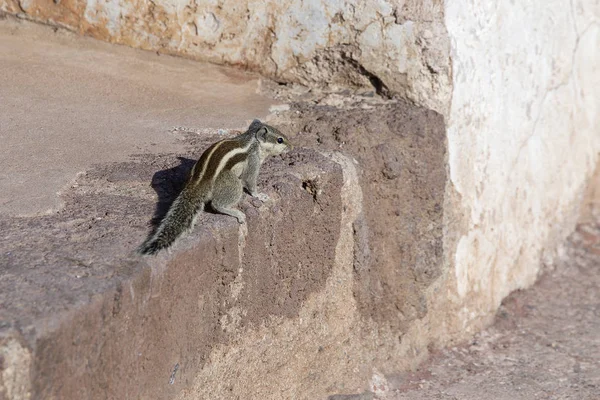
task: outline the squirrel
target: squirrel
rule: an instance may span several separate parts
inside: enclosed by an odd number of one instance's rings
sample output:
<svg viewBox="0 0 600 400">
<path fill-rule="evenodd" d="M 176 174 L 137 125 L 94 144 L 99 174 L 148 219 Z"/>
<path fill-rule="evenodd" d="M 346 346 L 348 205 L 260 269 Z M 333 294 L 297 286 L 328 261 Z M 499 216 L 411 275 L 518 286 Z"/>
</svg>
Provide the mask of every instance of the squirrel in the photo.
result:
<svg viewBox="0 0 600 400">
<path fill-rule="evenodd" d="M 269 197 L 257 191 L 257 179 L 260 167 L 267 157 L 284 153 L 293 148 L 287 137 L 275 128 L 255 119 L 250 125 L 247 131 L 233 138 L 218 141 L 205 150 L 190 172 L 184 187 L 171 206 L 156 230 L 137 250 L 140 255 L 152 255 L 170 246 L 185 232 L 191 230 L 198 214 L 209 203 L 214 211 L 235 217 L 240 224 L 244 224 L 246 220 L 244 213 L 234 208 L 242 198 L 244 188 L 252 196 L 264 201 Z"/>
</svg>

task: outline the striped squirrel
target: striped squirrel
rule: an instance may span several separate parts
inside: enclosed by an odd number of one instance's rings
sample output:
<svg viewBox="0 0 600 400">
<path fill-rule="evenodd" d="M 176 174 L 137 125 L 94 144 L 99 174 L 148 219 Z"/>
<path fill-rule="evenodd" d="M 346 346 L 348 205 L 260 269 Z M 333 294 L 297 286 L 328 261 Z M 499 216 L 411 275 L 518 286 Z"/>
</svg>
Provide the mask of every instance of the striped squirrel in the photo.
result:
<svg viewBox="0 0 600 400">
<path fill-rule="evenodd" d="M 246 217 L 240 210 L 234 208 L 242 198 L 244 187 L 250 195 L 264 201 L 269 197 L 257 191 L 257 179 L 260 167 L 268 156 L 277 155 L 292 149 L 289 140 L 278 130 L 255 119 L 250 125 L 247 131 L 233 138 L 221 140 L 205 150 L 190 172 L 183 189 L 173 203 L 156 230 L 138 249 L 138 253 L 144 255 L 154 254 L 170 246 L 181 235 L 192 228 L 199 212 L 209 203 L 215 211 L 235 217 L 241 225 L 245 223 Z"/>
</svg>

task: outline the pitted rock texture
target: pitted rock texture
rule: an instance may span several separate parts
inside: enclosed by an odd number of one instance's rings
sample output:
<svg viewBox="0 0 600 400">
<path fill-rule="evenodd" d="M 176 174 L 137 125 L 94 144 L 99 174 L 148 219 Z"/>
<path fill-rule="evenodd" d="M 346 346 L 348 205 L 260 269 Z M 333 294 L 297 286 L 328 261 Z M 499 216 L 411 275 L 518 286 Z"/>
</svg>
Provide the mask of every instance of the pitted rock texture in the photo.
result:
<svg viewBox="0 0 600 400">
<path fill-rule="evenodd" d="M 306 147 L 339 151 L 355 159 L 364 199 L 363 213 L 354 224 L 354 247 L 355 295 L 363 315 L 402 333 L 406 331 L 413 321 L 424 317 L 427 312 L 427 290 L 432 282 L 441 275 L 443 262 L 443 208 L 445 187 L 447 179 L 445 166 L 446 150 L 443 117 L 433 111 L 409 106 L 403 102 L 366 108 L 341 109 L 327 106 L 315 107 L 296 104 L 276 122 L 289 131 L 296 133 L 295 141 Z"/>
<path fill-rule="evenodd" d="M 372 374 L 372 368 L 388 368 L 396 362 L 388 354 L 405 355 L 404 364 L 412 365 L 425 354 L 429 338 L 410 323 L 427 316 L 426 291 L 439 274 L 441 210 L 435 204 L 443 200 L 445 143 L 438 138 L 444 127 L 440 114 L 399 103 L 367 110 L 295 105 L 279 126 L 289 135 L 297 150 L 268 161 L 261 172 L 259 184 L 274 200 L 265 204 L 249 197 L 241 205 L 249 220 L 247 232 L 228 216 L 203 213 L 195 230 L 176 244 L 172 252 L 141 260 L 131 253 L 149 231 L 153 214 L 160 215 L 181 186 L 183 176 L 203 149 L 220 136 L 199 137 L 193 131 L 177 131 L 188 146 L 178 154 L 136 155 L 126 162 L 99 165 L 79 176 L 62 194 L 65 206 L 58 214 L 25 218 L 3 218 L 1 222 L 6 239 L 1 262 L 7 266 L 0 287 L 0 298 L 3 340 L 21 343 L 30 359 L 30 392 L 41 398 L 110 397 L 196 398 L 200 397 L 226 398 L 243 394 L 252 398 L 279 398 L 302 393 L 318 396 L 339 392 L 343 388 L 361 389 Z M 373 256 L 373 252 L 400 247 L 391 261 Z M 267 386 L 257 379 L 257 374 L 278 377 Z M 412 235 L 397 237 L 393 233 L 412 225 Z M 397 194 L 403 192 L 403 207 L 394 207 Z M 430 212 L 421 214 L 420 202 Z"/>
<path fill-rule="evenodd" d="M 451 92 L 450 46 L 444 23 L 444 2 L 437 0 L 428 2 L 387 0 L 318 1 L 288 0 L 251 1 L 225 0 L 202 2 L 187 0 L 182 2 L 127 0 L 109 2 L 61 0 L 50 3 L 45 0 L 0 0 L 0 9 L 25 18 L 62 27 L 114 43 L 175 54 L 211 62 L 246 67 L 282 82 L 297 82 L 311 86 L 326 86 L 336 88 L 374 86 L 377 91 L 388 96 L 397 94 L 440 112 L 447 111 Z"/>
<path fill-rule="evenodd" d="M 321 290 L 331 270 L 340 225 L 341 207 L 340 193 L 341 173 L 339 166 L 315 152 L 301 150 L 267 161 L 261 172 L 259 186 L 273 199 L 263 204 L 255 199 L 246 199 L 241 206 L 248 218 L 247 232 L 231 217 L 206 213 L 199 218 L 196 229 L 177 243 L 171 254 L 166 252 L 152 258 L 140 258 L 132 253 L 148 232 L 148 222 L 155 207 L 153 191 L 159 192 L 159 201 L 167 202 L 192 163 L 187 157 L 199 156 L 190 150 L 205 148 L 220 137 L 189 138 L 189 151 L 178 162 L 175 154 L 134 156 L 130 162 L 100 165 L 84 174 L 63 194 L 65 207 L 57 214 L 30 218 L 2 217 L 0 224 L 4 240 L 0 257 L 2 276 L 0 283 L 0 334 L 4 349 L 15 340 L 27 349 L 26 355 L 32 358 L 30 369 L 32 398 L 168 398 L 174 396 L 202 368 L 215 345 L 228 343 L 235 335 L 251 326 L 262 326 L 271 318 L 296 316 L 301 305 L 312 293 Z M 319 182 L 318 194 L 307 191 L 305 182 Z M 299 237 L 298 232 L 311 232 Z M 153 179 L 154 188 L 147 185 Z"/>
</svg>

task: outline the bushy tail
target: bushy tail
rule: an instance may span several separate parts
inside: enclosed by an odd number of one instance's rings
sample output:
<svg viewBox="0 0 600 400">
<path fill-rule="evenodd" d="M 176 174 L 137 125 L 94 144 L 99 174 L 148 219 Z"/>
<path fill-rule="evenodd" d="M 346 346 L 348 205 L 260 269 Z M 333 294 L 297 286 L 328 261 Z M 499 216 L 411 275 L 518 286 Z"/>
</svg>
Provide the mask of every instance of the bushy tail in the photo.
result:
<svg viewBox="0 0 600 400">
<path fill-rule="evenodd" d="M 185 188 L 172 204 L 155 233 L 148 238 L 137 250 L 139 254 L 146 255 L 150 255 L 155 254 L 161 250 L 166 248 L 173 244 L 175 240 L 192 227 L 193 222 L 196 214 L 202 210 L 204 206 L 204 199 L 200 198 L 191 190 Z"/>
</svg>

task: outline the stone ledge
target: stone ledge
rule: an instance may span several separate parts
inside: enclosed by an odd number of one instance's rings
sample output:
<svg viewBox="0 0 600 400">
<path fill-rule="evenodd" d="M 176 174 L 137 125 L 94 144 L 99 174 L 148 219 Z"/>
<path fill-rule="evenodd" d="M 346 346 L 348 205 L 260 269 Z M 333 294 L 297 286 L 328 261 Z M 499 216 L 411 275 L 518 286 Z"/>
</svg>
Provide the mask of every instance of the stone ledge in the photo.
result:
<svg viewBox="0 0 600 400">
<path fill-rule="evenodd" d="M 249 220 L 247 235 L 232 218 L 203 213 L 193 234 L 181 240 L 170 253 L 142 259 L 130 253 L 143 239 L 158 196 L 159 204 L 172 198 L 193 160 L 171 154 L 134 156 L 126 162 L 100 164 L 81 175 L 62 195 L 64 206 L 58 214 L 24 218 L 2 218 L 3 229 L 11 240 L 8 269 L 19 273 L 4 280 L 10 324 L 4 326 L 4 342 L 12 364 L 4 367 L 8 375 L 40 398 L 118 398 L 124 393 L 131 398 L 229 398 L 234 395 L 272 399 L 301 394 L 318 397 L 342 391 L 362 391 L 375 371 L 410 367 L 424 357 L 435 333 L 424 332 L 419 319 L 428 319 L 427 303 L 431 284 L 440 272 L 441 256 L 435 244 L 440 238 L 442 211 L 439 205 L 445 184 L 443 122 L 440 115 L 399 102 L 366 110 L 295 106 L 276 123 L 291 135 L 300 150 L 269 160 L 262 171 L 260 184 L 276 202 L 262 205 L 249 198 L 241 205 Z M 202 149 L 217 138 L 181 132 L 189 149 Z M 388 261 L 369 256 L 373 248 L 387 249 Z M 412 227 L 408 236 L 397 237 L 398 223 Z M 31 381 L 17 379 L 23 368 L 31 369 Z M 265 376 L 273 377 L 268 385 L 260 379 Z M 22 265 L 37 266 L 23 271 Z"/>
<path fill-rule="evenodd" d="M 284 157 L 268 162 L 262 172 L 260 185 L 274 200 L 262 205 L 248 199 L 241 205 L 248 217 L 247 231 L 233 219 L 220 215 L 203 214 L 193 232 L 179 242 L 172 253 L 141 259 L 129 254 L 145 233 L 144 224 L 152 210 L 152 198 L 147 191 L 143 196 L 134 196 L 131 189 L 148 183 L 155 158 L 147 156 L 132 162 L 100 166 L 79 177 L 72 190 L 64 194 L 66 204 L 62 212 L 52 216 L 4 219 L 3 228 L 15 245 L 6 260 L 12 273 L 3 280 L 4 294 L 10 296 L 8 319 L 4 314 L 1 334 L 4 352 L 18 356 L 4 358 L 4 372 L 30 389 L 35 398 L 166 398 L 175 394 L 196 376 L 206 362 L 213 347 L 228 343 L 234 335 L 250 327 L 260 327 L 271 319 L 297 317 L 300 305 L 313 293 L 322 289 L 331 271 L 340 229 L 342 172 L 338 164 L 313 151 L 297 151 Z M 29 363 L 31 382 L 19 381 L 11 367 L 22 372 L 25 360 Z M 173 385 L 168 384 L 173 372 Z M 44 287 L 43 293 L 34 289 Z"/>
<path fill-rule="evenodd" d="M 79 169 L 84 171 L 62 191 L 59 211 L 25 217 L 0 216 L 2 233 L 0 297 L 4 391 L 37 398 L 232 398 L 319 398 L 335 393 L 363 391 L 370 379 L 381 380 L 387 372 L 408 368 L 427 355 L 427 346 L 446 333 L 431 328 L 431 293 L 443 270 L 442 240 L 444 192 L 447 183 L 444 120 L 439 114 L 400 101 L 378 104 L 363 96 L 357 104 L 324 107 L 297 103 L 270 120 L 288 134 L 299 150 L 268 162 L 262 172 L 260 186 L 270 193 L 275 202 L 262 205 L 248 198 L 242 205 L 249 218 L 247 235 L 228 217 L 204 213 L 193 234 L 182 240 L 171 253 L 144 260 L 131 252 L 143 240 L 158 197 L 160 207 L 176 193 L 184 172 L 207 144 L 220 138 L 215 129 L 166 128 L 167 121 L 195 121 L 198 111 L 224 108 L 237 122 L 269 102 L 248 91 L 254 88 L 244 75 L 222 69 L 199 83 L 190 81 L 192 63 L 124 48 L 109 49 L 91 40 L 60 36 L 62 46 L 54 47 L 41 33 L 21 47 L 11 42 L 27 34 L 22 25 L 1 43 L 12 49 L 31 49 L 35 43 L 43 43 L 43 62 L 54 66 L 65 53 L 77 69 L 59 63 L 70 80 L 56 82 L 56 73 L 28 83 L 30 92 L 23 93 L 18 83 L 12 93 L 26 105 L 38 96 L 38 83 L 54 94 L 67 89 L 68 109 L 80 110 L 55 122 L 48 110 L 59 109 L 62 103 L 42 103 L 38 108 L 45 131 L 58 136 L 79 153 L 103 147 L 69 125 L 84 121 L 92 137 L 111 142 L 119 153 L 117 160 L 88 156 L 100 164 Z M 148 65 L 186 89 L 186 102 L 173 102 L 170 83 L 156 89 L 146 71 Z M 98 71 L 81 59 L 81 54 L 102 60 L 105 90 L 97 92 Z M 10 117 L 19 122 L 11 134 L 23 134 L 27 114 L 14 114 Z M 194 126 L 226 126 L 231 121 L 217 118 L 217 122 L 194 122 Z M 150 104 L 130 88 L 157 95 Z M 117 110 L 114 101 L 134 95 L 139 102 L 122 102 Z M 29 148 L 27 154 L 46 154 L 43 146 Z M 211 97 L 211 84 L 224 90 Z M 234 103 L 242 98 L 250 108 Z M 13 81 L 1 81 L 11 89 Z"/>
</svg>

